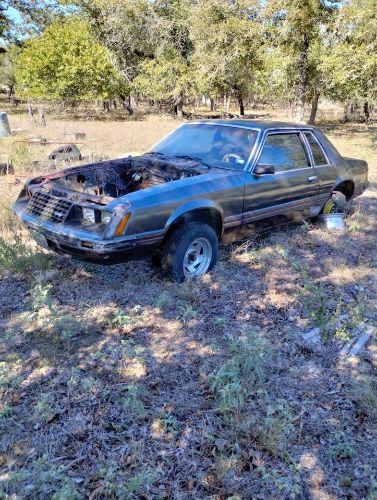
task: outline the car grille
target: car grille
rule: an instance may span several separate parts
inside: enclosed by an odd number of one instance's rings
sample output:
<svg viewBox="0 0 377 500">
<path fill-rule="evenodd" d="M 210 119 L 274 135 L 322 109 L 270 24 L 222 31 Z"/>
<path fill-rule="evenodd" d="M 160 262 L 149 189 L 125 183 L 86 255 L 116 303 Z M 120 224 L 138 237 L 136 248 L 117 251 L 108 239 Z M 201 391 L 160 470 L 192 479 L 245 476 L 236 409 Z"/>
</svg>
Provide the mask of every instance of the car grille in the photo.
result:
<svg viewBox="0 0 377 500">
<path fill-rule="evenodd" d="M 33 195 L 29 201 L 26 210 L 27 213 L 56 223 L 61 223 L 65 221 L 73 204 L 72 202 L 52 196 L 48 194 L 37 191 Z"/>
</svg>

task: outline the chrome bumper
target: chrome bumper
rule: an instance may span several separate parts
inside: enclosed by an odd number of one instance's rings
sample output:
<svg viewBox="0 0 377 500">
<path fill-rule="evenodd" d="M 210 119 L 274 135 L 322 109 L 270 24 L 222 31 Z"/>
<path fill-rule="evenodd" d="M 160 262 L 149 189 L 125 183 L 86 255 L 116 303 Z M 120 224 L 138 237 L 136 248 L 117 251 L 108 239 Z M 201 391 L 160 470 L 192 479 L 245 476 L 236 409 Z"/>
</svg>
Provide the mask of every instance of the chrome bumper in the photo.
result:
<svg viewBox="0 0 377 500">
<path fill-rule="evenodd" d="M 25 212 L 25 204 L 17 200 L 13 207 L 14 212 L 26 227 L 33 232 L 39 233 L 45 237 L 50 249 L 61 253 L 69 254 L 83 258 L 88 257 L 90 261 L 94 257 L 102 261 L 111 260 L 111 256 L 129 253 L 136 249 L 136 255 L 132 255 L 131 259 L 137 257 L 137 249 L 144 248 L 148 249 L 159 244 L 163 238 L 163 231 L 158 231 L 109 239 L 105 239 L 101 234 L 97 234 L 79 227 L 74 227 L 67 224 L 59 224 L 36 217 Z"/>
</svg>

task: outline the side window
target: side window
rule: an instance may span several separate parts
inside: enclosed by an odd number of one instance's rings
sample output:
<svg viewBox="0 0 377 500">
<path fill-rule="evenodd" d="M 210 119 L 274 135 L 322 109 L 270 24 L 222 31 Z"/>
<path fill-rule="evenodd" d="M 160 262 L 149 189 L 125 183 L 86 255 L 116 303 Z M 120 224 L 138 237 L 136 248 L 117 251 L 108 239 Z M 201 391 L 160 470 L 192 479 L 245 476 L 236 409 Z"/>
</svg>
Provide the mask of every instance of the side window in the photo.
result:
<svg viewBox="0 0 377 500">
<path fill-rule="evenodd" d="M 258 162 L 259 165 L 269 165 L 274 166 L 276 172 L 285 171 L 294 169 L 305 168 L 310 166 L 306 151 L 301 141 L 298 133 L 287 133 L 285 134 L 272 134 L 268 135 L 264 144 L 262 152 Z"/>
<path fill-rule="evenodd" d="M 327 158 L 324 154 L 322 149 L 317 140 L 313 135 L 311 132 L 305 132 L 305 136 L 308 141 L 309 144 L 313 155 L 314 163 L 315 166 L 326 165 L 328 164 Z"/>
</svg>

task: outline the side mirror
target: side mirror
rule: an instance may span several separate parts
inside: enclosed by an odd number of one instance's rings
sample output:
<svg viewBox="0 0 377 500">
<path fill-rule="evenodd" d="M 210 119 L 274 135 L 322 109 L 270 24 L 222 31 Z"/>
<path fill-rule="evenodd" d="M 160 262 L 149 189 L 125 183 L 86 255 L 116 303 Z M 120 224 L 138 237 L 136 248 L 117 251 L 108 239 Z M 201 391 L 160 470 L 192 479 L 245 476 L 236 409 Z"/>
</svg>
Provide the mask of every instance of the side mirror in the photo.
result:
<svg viewBox="0 0 377 500">
<path fill-rule="evenodd" d="M 264 165 L 260 164 L 255 167 L 253 172 L 251 172 L 255 175 L 262 175 L 275 174 L 275 170 L 274 166 L 270 165 Z"/>
</svg>

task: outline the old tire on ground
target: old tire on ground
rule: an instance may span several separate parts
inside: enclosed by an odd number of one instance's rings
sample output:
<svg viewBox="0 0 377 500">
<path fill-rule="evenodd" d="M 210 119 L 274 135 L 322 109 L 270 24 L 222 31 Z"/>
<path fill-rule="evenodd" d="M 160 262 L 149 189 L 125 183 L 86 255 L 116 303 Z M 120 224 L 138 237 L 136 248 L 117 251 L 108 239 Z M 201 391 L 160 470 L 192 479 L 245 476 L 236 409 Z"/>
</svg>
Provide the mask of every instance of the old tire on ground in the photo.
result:
<svg viewBox="0 0 377 500">
<path fill-rule="evenodd" d="M 325 205 L 322 212 L 325 215 L 336 213 L 342 213 L 347 216 L 350 212 L 351 208 L 351 204 L 343 193 L 335 191 Z"/>
<path fill-rule="evenodd" d="M 163 248 L 162 253 L 162 269 L 169 274 L 171 278 L 181 283 L 187 279 L 192 279 L 201 276 L 214 267 L 217 260 L 218 252 L 218 238 L 213 228 L 206 224 L 199 222 L 190 222 L 178 228 L 170 235 Z"/>
</svg>

